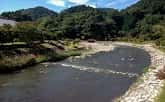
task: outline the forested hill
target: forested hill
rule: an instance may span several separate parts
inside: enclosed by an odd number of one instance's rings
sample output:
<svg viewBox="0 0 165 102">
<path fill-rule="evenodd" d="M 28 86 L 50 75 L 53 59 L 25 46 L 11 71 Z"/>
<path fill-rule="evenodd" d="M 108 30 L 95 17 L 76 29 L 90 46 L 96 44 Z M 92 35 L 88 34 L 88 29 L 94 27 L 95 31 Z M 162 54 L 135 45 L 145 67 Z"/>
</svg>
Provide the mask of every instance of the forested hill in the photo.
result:
<svg viewBox="0 0 165 102">
<path fill-rule="evenodd" d="M 154 13 L 158 14 L 156 13 L 164 14 L 165 12 L 165 1 L 163 0 L 143 0 L 139 1 L 139 2 L 135 4 L 130 7 L 127 8 L 126 11 L 133 9 L 138 9 L 147 14 L 156 14 Z"/>
<path fill-rule="evenodd" d="M 125 20 L 124 25 L 126 22 L 129 23 L 127 20 L 132 20 L 132 22 L 130 22 L 130 25 L 134 25 L 131 27 L 133 27 L 141 22 L 142 23 L 147 23 L 147 24 L 149 23 L 154 24 L 158 23 L 162 20 L 164 20 L 163 18 L 165 14 L 165 0 L 142 0 L 137 3 L 126 9 L 122 11 L 123 15 L 123 17 L 124 17 L 126 21 Z"/>
<path fill-rule="evenodd" d="M 34 21 L 36 29 L 41 33 L 45 35 L 44 39 L 56 39 L 69 38 L 76 39 L 74 38 L 86 39 L 93 38 L 98 40 L 102 40 L 123 39 L 123 38 L 130 39 L 137 39 L 141 41 L 151 41 L 149 40 L 155 41 L 159 44 L 165 45 L 165 0 L 140 0 L 140 1 L 133 5 L 121 11 L 115 9 L 107 8 L 93 8 L 88 6 L 82 5 L 69 8 L 65 10 L 58 14 L 45 8 L 41 7 L 33 8 L 25 10 L 21 10 L 14 12 L 2 13 L 1 17 L 7 18 L 10 19 L 15 19 L 16 21 Z M 23 25 L 26 26 L 25 22 Z M 28 22 L 28 27 L 30 23 Z"/>
<path fill-rule="evenodd" d="M 49 16 L 57 16 L 57 13 L 53 11 L 43 7 L 38 6 L 38 7 L 26 9 L 19 10 L 14 12 L 5 12 L 1 14 L 1 18 L 5 19 L 9 19 L 17 21 L 35 21 L 40 18 L 42 17 Z"/>
<path fill-rule="evenodd" d="M 129 36 L 140 38 L 142 40 L 157 40 L 159 43 L 160 39 L 165 39 L 165 0 L 140 0 L 139 2 L 124 10 L 120 13 L 123 13 L 123 23 L 121 31 L 125 34 L 125 33 L 129 34 Z"/>
</svg>

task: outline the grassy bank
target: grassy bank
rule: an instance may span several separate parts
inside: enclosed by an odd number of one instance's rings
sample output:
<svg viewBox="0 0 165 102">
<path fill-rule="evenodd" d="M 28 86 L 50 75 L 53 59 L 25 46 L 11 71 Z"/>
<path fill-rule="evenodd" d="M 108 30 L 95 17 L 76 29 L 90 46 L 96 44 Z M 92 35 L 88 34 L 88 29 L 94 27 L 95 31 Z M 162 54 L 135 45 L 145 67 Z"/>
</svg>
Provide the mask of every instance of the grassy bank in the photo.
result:
<svg viewBox="0 0 165 102">
<path fill-rule="evenodd" d="M 54 54 L 52 56 L 51 55 L 47 61 L 54 61 L 52 62 L 57 61 L 64 60 L 65 59 L 72 56 L 80 56 L 82 52 L 83 51 L 77 50 L 72 50 L 70 51 L 65 51 L 60 53 Z"/>
<path fill-rule="evenodd" d="M 52 61 L 58 61 L 63 60 L 71 56 L 77 56 L 81 55 L 82 51 L 83 51 L 82 49 L 78 49 L 78 44 L 76 43 L 74 44 L 72 43 L 68 45 L 57 44 L 57 42 L 53 42 L 49 43 L 44 43 L 37 45 L 34 46 L 30 48 L 17 48 L 8 50 L 8 49 L 2 51 L 1 49 L 0 54 L 0 73 L 8 73 L 32 66 L 43 62 Z"/>
<path fill-rule="evenodd" d="M 0 73 L 7 73 L 15 71 L 31 66 L 44 62 L 51 61 L 58 61 L 63 60 L 71 56 L 77 56 L 81 55 L 81 51 L 66 51 L 68 52 L 60 53 L 55 53 L 50 56 L 44 55 L 40 55 L 36 56 L 32 55 L 23 55 L 12 57 L 8 57 L 1 59 L 0 64 Z"/>
<path fill-rule="evenodd" d="M 162 92 L 161 93 L 157 98 L 156 102 L 165 102 L 165 84 L 163 88 L 162 87 Z"/>
<path fill-rule="evenodd" d="M 35 65 L 35 61 L 33 56 L 31 55 L 21 55 L 19 56 L 14 56 L 10 57 L 12 56 L 8 57 L 6 56 L 2 58 L 1 57 L 0 64 L 0 73 L 6 73 L 21 69 L 24 67 L 33 65 L 34 63 Z"/>
</svg>

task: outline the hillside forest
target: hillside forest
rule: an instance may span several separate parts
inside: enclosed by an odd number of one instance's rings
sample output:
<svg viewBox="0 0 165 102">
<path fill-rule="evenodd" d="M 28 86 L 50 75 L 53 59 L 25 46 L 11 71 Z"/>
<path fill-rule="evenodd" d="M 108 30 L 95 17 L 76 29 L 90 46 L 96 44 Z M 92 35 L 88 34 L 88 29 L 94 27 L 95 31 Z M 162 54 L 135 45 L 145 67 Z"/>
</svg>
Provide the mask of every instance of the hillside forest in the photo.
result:
<svg viewBox="0 0 165 102">
<path fill-rule="evenodd" d="M 144 41 L 154 41 L 158 45 L 165 46 L 165 0 L 140 0 L 139 2 L 127 8 L 120 11 L 115 9 L 109 8 L 93 8 L 85 5 L 75 6 L 64 10 L 59 13 L 55 12 L 43 7 L 37 7 L 28 9 L 24 9 L 13 12 L 3 12 L 0 16 L 0 18 L 4 19 L 8 19 L 17 21 L 16 26 L 6 25 L 0 27 L 0 44 L 12 42 L 31 42 L 35 41 L 54 40 L 67 39 L 65 38 L 74 39 L 80 39 L 84 40 L 88 39 L 105 40 L 125 40 L 129 41 L 130 40 L 143 42 Z"/>
</svg>

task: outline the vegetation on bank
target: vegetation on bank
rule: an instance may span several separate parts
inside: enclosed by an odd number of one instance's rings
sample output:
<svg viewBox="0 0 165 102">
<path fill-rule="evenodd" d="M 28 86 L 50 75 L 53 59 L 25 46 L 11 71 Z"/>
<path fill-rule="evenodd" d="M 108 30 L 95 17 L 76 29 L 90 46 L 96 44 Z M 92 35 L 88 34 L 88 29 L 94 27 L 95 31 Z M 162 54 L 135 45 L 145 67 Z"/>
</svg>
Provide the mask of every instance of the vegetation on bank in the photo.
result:
<svg viewBox="0 0 165 102">
<path fill-rule="evenodd" d="M 160 95 L 160 97 L 159 95 L 156 101 L 157 102 L 164 102 L 165 100 L 165 84 L 163 88 L 162 87 L 162 91 Z"/>
<path fill-rule="evenodd" d="M 1 60 L 0 63 L 0 73 L 7 73 L 15 71 L 26 68 L 27 67 L 32 66 L 38 64 L 42 62 L 52 61 L 55 62 L 53 61 L 58 61 L 63 60 L 71 56 L 79 56 L 81 55 L 81 51 L 66 51 L 68 52 L 60 53 L 55 53 L 50 56 L 44 55 L 39 55 L 34 57 L 34 55 L 23 55 L 12 57 L 6 57 L 2 59 L 0 59 Z"/>
<path fill-rule="evenodd" d="M 11 72 L 22 68 L 23 67 L 29 66 L 35 64 L 35 61 L 33 56 L 31 55 L 22 55 L 18 56 L 14 56 L 10 57 L 6 56 L 0 59 L 0 73 L 5 73 L 6 71 L 6 73 L 11 71 Z"/>
<path fill-rule="evenodd" d="M 0 51 L 0 73 L 7 73 L 15 71 L 31 66 L 42 62 L 53 61 L 58 61 L 63 60 L 68 57 L 73 56 L 77 56 L 81 55 L 81 54 L 83 50 L 79 50 L 76 43 L 72 41 L 65 41 L 68 42 L 67 45 L 56 45 L 57 42 L 53 41 L 48 42 L 50 43 L 45 43 L 35 44 L 35 45 L 23 48 L 17 48 L 19 47 L 13 48 L 11 48 L 12 44 L 9 48 L 10 48 L 10 50 L 4 49 Z M 72 43 L 72 45 L 68 44 L 71 43 Z M 19 45 L 18 43 L 17 46 Z"/>
</svg>

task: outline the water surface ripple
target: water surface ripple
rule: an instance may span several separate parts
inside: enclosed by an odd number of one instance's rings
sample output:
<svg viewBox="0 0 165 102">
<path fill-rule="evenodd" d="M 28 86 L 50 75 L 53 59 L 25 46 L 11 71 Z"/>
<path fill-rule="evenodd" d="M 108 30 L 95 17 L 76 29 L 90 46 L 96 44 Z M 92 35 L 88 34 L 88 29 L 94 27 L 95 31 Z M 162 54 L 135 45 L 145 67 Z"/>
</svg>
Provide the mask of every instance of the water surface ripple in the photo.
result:
<svg viewBox="0 0 165 102">
<path fill-rule="evenodd" d="M 135 48 L 133 47 L 121 46 L 110 52 L 102 52 L 83 58 L 77 58 L 67 59 L 63 61 L 55 63 L 47 63 L 35 66 L 21 71 L 17 73 L 5 75 L 0 75 L 0 102 L 112 102 L 113 99 L 125 93 L 133 83 L 137 80 L 137 76 L 142 74 L 144 68 L 150 66 L 150 57 L 148 53 L 141 49 Z"/>
</svg>

